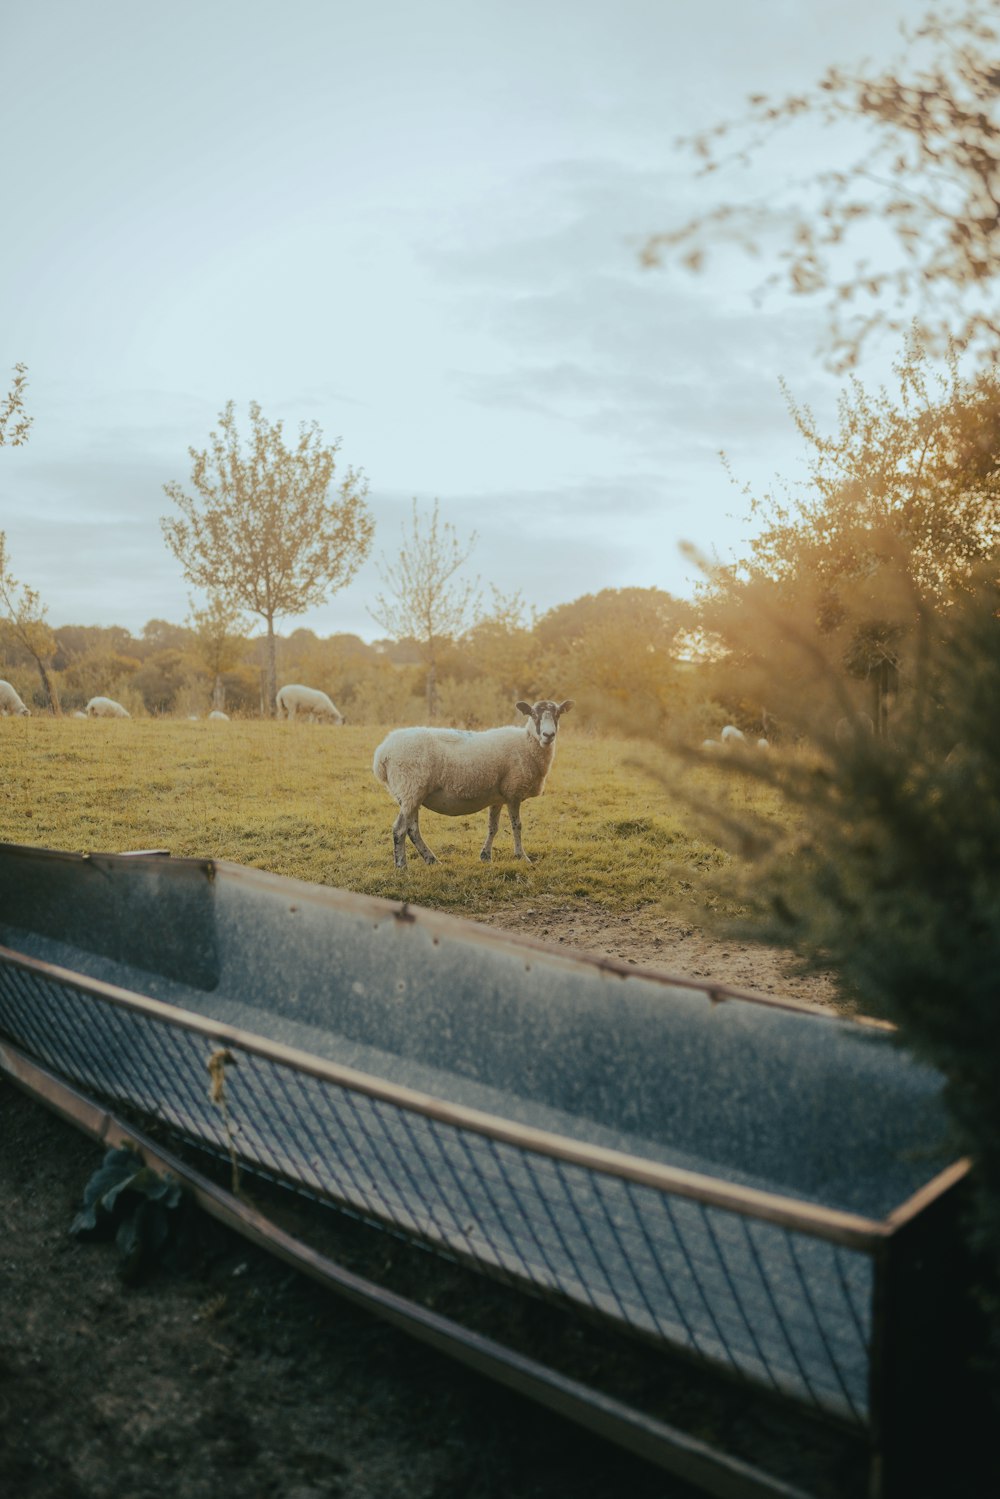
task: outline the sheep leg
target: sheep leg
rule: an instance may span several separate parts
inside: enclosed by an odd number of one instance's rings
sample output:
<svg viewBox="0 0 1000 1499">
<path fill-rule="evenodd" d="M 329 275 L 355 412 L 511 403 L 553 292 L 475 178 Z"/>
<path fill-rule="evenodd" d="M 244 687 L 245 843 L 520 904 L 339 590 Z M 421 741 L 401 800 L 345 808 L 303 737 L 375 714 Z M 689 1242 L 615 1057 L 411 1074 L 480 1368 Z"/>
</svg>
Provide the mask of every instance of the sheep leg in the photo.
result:
<svg viewBox="0 0 1000 1499">
<path fill-rule="evenodd" d="M 488 833 L 480 855 L 481 860 L 488 862 L 492 859 L 492 846 L 499 827 L 501 804 L 498 803 L 489 807 L 489 816 Z"/>
<path fill-rule="evenodd" d="M 437 858 L 430 849 L 423 838 L 419 828 L 419 806 L 405 817 L 405 832 L 410 838 L 417 851 L 426 863 L 431 864 L 438 862 Z M 404 858 L 403 862 L 405 865 L 405 838 L 404 841 Z"/>
<path fill-rule="evenodd" d="M 401 810 L 394 822 L 392 829 L 394 860 L 396 867 L 405 869 L 407 864 L 406 853 L 406 843 L 407 823 L 406 814 Z"/>
<path fill-rule="evenodd" d="M 520 813 L 520 802 L 510 802 L 507 807 L 512 829 L 514 842 L 514 854 L 515 858 L 521 859 L 528 863 L 532 862 L 525 852 L 522 845 L 522 827 Z"/>
</svg>

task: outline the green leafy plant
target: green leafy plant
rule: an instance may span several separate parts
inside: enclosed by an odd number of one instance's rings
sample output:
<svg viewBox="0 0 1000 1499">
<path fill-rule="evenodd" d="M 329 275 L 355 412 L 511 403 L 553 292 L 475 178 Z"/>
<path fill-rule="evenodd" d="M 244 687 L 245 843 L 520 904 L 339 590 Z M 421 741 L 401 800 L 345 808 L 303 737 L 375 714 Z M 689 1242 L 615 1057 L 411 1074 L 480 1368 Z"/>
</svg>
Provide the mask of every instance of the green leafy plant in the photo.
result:
<svg viewBox="0 0 1000 1499">
<path fill-rule="evenodd" d="M 122 1257 L 119 1268 L 123 1279 L 134 1282 L 151 1263 L 163 1258 L 165 1251 L 182 1235 L 185 1198 L 180 1184 L 169 1174 L 161 1175 L 145 1165 L 136 1151 L 128 1146 L 108 1150 L 100 1166 L 87 1182 L 83 1196 L 84 1205 L 71 1224 L 69 1233 L 84 1239 L 104 1240 L 114 1237 Z"/>
</svg>

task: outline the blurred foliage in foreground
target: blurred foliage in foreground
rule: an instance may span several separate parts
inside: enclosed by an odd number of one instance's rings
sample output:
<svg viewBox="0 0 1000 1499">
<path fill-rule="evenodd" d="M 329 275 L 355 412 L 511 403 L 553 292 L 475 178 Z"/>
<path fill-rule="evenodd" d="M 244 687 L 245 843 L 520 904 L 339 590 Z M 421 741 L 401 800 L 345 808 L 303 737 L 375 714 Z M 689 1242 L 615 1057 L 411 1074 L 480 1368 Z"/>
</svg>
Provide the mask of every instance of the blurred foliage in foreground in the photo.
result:
<svg viewBox="0 0 1000 1499">
<path fill-rule="evenodd" d="M 833 970 L 864 1012 L 894 1022 L 910 1050 L 942 1071 L 958 1147 L 973 1156 L 976 1193 L 974 1239 L 986 1258 L 985 1280 L 1000 1286 L 1000 823 L 1000 587 L 993 568 L 985 567 L 932 607 L 913 593 L 908 621 L 899 624 L 898 651 L 908 665 L 893 710 L 891 733 L 879 737 L 867 716 L 855 714 L 839 661 L 829 659 L 822 635 L 802 631 L 796 644 L 827 704 L 817 715 L 815 697 L 805 707 L 793 684 L 771 680 L 771 700 L 796 748 L 765 753 L 742 747 L 726 757 L 732 769 L 771 791 L 794 815 L 778 819 L 761 813 L 769 798 L 731 814 L 720 804 L 713 810 L 716 835 L 744 856 L 724 869 L 727 896 L 747 909 L 742 934 L 795 948 L 808 965 Z M 786 621 L 785 641 L 796 643 Z M 1000 1332 L 1000 1301 L 993 1298 Z"/>
</svg>

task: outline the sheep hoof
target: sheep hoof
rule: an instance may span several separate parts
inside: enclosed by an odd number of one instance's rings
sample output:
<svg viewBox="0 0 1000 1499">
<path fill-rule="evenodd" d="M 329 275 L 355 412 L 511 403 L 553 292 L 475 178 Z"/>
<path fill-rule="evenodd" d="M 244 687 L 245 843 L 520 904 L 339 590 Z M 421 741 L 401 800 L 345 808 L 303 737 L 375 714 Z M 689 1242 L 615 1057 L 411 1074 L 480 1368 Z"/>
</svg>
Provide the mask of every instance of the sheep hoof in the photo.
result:
<svg viewBox="0 0 1000 1499">
<path fill-rule="evenodd" d="M 480 856 L 481 861 L 486 862 L 492 862 L 492 855 L 490 850 L 485 849 L 481 851 Z"/>
</svg>

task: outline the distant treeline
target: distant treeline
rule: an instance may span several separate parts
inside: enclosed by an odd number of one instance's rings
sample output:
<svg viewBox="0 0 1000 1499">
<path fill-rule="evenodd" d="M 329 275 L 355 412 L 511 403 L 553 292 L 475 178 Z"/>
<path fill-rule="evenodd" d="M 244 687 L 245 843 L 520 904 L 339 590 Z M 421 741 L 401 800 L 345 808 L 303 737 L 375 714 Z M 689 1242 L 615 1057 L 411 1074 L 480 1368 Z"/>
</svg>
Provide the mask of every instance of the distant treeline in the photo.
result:
<svg viewBox="0 0 1000 1499">
<path fill-rule="evenodd" d="M 516 699 L 572 695 L 578 704 L 577 721 L 596 727 L 649 729 L 680 711 L 694 711 L 708 684 L 691 680 L 698 675 L 693 606 L 655 588 L 607 589 L 555 607 L 530 621 L 508 607 L 482 619 L 459 638 L 436 643 L 438 721 L 472 728 L 512 720 Z M 134 715 L 201 715 L 216 705 L 235 715 L 268 716 L 274 706 L 265 701 L 265 662 L 262 639 L 252 635 L 229 637 L 224 654 L 210 631 L 152 618 L 136 636 L 121 627 L 66 625 L 53 628 L 57 649 L 48 666 L 64 713 L 79 710 L 94 694 L 114 697 Z M 318 635 L 310 629 L 297 629 L 278 639 L 278 682 L 301 682 L 327 692 L 350 722 L 379 724 L 417 722 L 425 716 L 426 664 L 420 643 L 414 640 L 365 642 L 355 634 Z M 35 713 L 50 708 L 32 656 L 0 628 L 0 674 L 10 680 Z M 704 728 L 710 729 L 718 713 L 710 712 Z"/>
</svg>

